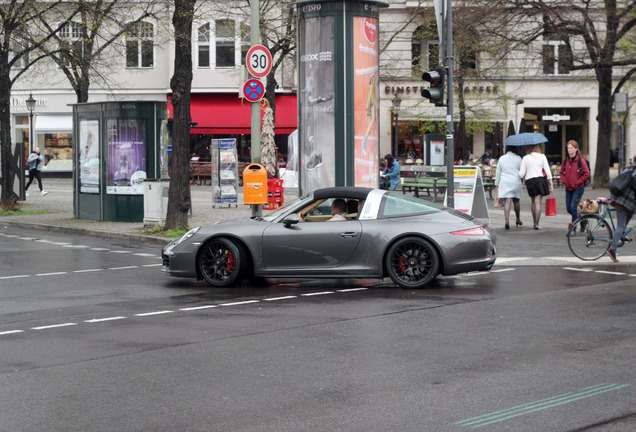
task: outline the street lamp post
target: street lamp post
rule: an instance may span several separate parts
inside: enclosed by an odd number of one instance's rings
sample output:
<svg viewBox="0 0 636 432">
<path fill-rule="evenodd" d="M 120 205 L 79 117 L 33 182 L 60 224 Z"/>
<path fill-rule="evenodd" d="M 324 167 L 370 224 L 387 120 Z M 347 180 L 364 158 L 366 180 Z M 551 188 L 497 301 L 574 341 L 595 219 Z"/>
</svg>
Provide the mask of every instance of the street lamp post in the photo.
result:
<svg viewBox="0 0 636 432">
<path fill-rule="evenodd" d="M 519 134 L 520 132 L 518 128 L 518 107 L 519 105 L 524 103 L 524 100 L 521 98 L 515 97 L 515 133 Z"/>
<path fill-rule="evenodd" d="M 29 97 L 25 102 L 30 114 L 30 121 L 29 125 L 30 129 L 29 139 L 30 145 L 30 150 L 33 150 L 35 148 L 33 144 L 34 137 L 33 136 L 33 115 L 36 104 L 36 100 L 33 97 L 31 92 L 29 96 Z"/>
<path fill-rule="evenodd" d="M 395 123 L 394 128 L 394 151 L 393 153 L 394 157 L 398 157 L 398 122 L 399 116 L 398 112 L 401 104 L 401 98 L 396 94 L 392 100 L 392 105 Z"/>
</svg>

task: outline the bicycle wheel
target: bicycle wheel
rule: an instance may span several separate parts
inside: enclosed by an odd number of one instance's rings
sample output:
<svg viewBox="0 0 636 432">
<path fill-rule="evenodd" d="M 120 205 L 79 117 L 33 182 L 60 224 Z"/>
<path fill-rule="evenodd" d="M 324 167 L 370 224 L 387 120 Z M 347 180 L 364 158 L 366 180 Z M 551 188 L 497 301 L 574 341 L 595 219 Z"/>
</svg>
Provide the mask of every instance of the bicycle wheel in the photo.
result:
<svg viewBox="0 0 636 432">
<path fill-rule="evenodd" d="M 610 245 L 612 238 L 612 230 L 609 224 L 602 218 L 598 215 L 586 215 L 579 218 L 572 224 L 568 232 L 568 245 L 572 253 L 579 258 L 583 260 L 590 261 L 596 260 L 603 256 Z"/>
</svg>

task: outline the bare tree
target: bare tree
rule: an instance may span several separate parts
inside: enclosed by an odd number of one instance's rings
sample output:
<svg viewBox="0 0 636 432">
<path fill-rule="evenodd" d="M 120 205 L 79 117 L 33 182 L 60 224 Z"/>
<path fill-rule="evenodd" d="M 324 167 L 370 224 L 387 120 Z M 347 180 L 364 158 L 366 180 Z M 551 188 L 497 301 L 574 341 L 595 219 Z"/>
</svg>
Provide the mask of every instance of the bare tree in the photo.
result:
<svg viewBox="0 0 636 432">
<path fill-rule="evenodd" d="M 609 184 L 609 171 L 613 94 L 619 91 L 636 72 L 636 47 L 634 43 L 634 30 L 636 26 L 636 0 L 606 0 L 602 2 L 589 0 L 574 2 L 567 0 L 489 0 L 482 5 L 492 11 L 491 25 L 488 30 L 492 36 L 509 43 L 518 50 L 526 49 L 530 57 L 533 55 L 530 50 L 538 45 L 533 43 L 542 38 L 563 41 L 564 56 L 559 58 L 559 67 L 569 71 L 592 71 L 598 83 L 598 121 L 597 154 L 594 175 L 594 185 L 602 188 Z M 622 75 L 615 86 L 613 81 L 619 78 L 613 74 L 617 71 Z M 545 54 L 538 51 L 533 58 L 540 58 Z"/>
<path fill-rule="evenodd" d="M 171 167 L 168 205 L 165 229 L 186 229 L 188 225 L 188 211 L 191 205 L 191 199 L 189 187 L 189 152 L 191 117 L 190 112 L 191 90 L 193 76 L 192 65 L 192 25 L 195 12 L 195 6 L 196 0 L 175 0 L 172 22 L 174 30 L 175 46 L 175 59 L 174 74 L 170 82 L 172 93 L 173 114 Z"/>
<path fill-rule="evenodd" d="M 41 17 L 51 14 L 60 6 L 61 2 L 37 2 L 33 0 L 15 0 L 8 2 L 3 2 L 0 6 L 0 142 L 0 185 L 1 189 L 0 200 L 0 208 L 7 209 L 12 209 L 16 208 L 18 197 L 13 190 L 16 177 L 20 168 L 19 151 L 14 152 L 11 137 L 11 123 L 10 100 L 13 84 L 33 65 L 44 57 L 34 53 L 55 35 L 60 27 L 45 29 L 39 25 Z"/>
<path fill-rule="evenodd" d="M 60 16 L 48 15 L 40 17 L 42 24 L 53 36 L 50 43 L 42 46 L 41 51 L 50 56 L 67 78 L 76 94 L 78 103 L 87 102 L 91 79 L 98 79 L 105 84 L 109 84 L 109 71 L 112 71 L 112 57 L 106 55 L 111 47 L 116 52 L 122 36 L 136 33 L 141 22 L 151 16 L 159 4 L 155 2 L 140 2 L 125 0 L 75 0 L 60 11 Z M 53 28 L 59 20 L 65 22 L 64 32 L 53 32 Z M 77 19 L 67 20 L 66 16 L 73 14 Z"/>
</svg>

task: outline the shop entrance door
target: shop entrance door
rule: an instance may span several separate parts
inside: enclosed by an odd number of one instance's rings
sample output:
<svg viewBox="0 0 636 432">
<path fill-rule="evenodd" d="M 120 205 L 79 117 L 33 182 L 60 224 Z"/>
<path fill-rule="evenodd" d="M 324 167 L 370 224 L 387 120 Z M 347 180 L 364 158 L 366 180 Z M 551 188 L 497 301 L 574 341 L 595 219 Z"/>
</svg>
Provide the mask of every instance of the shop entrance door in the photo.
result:
<svg viewBox="0 0 636 432">
<path fill-rule="evenodd" d="M 556 124 L 548 124 L 544 126 L 544 134 L 549 141 L 545 143 L 544 152 L 550 164 L 556 163 L 560 163 L 562 160 L 562 134 L 563 126 Z"/>
</svg>

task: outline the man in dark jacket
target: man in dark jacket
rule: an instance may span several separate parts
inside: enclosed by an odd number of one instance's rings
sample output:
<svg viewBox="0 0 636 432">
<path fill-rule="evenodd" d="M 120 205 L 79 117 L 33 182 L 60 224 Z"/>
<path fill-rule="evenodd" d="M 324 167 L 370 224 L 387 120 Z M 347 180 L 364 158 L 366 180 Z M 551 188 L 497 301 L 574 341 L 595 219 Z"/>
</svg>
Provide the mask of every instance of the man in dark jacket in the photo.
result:
<svg viewBox="0 0 636 432">
<path fill-rule="evenodd" d="M 617 226 L 614 232 L 611 244 L 606 253 L 614 262 L 618 262 L 616 251 L 619 242 L 636 209 L 636 165 L 632 164 L 624 170 L 631 173 L 632 180 L 628 187 L 622 190 L 617 194 L 612 194 L 611 199 L 611 205 L 615 207 L 616 211 Z"/>
</svg>

